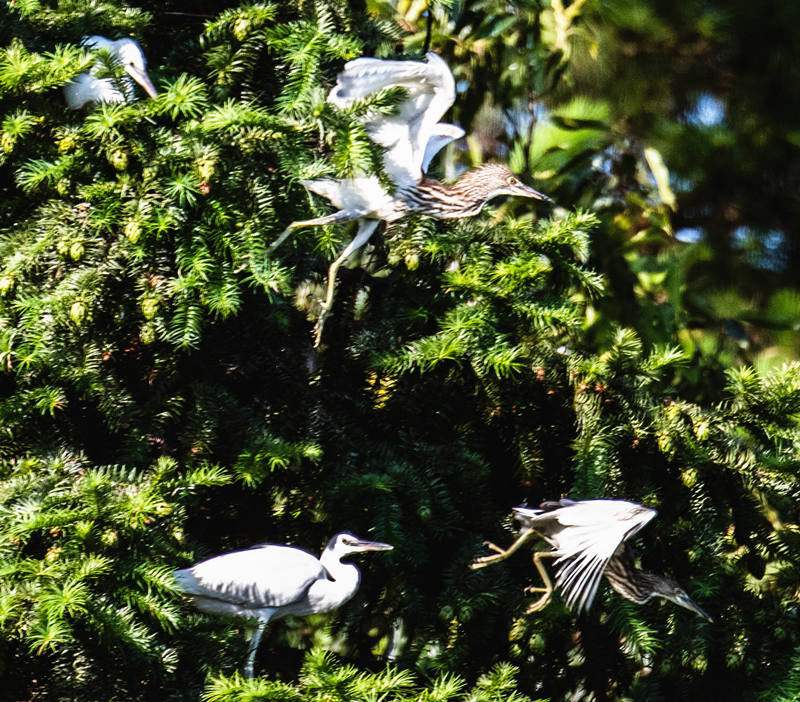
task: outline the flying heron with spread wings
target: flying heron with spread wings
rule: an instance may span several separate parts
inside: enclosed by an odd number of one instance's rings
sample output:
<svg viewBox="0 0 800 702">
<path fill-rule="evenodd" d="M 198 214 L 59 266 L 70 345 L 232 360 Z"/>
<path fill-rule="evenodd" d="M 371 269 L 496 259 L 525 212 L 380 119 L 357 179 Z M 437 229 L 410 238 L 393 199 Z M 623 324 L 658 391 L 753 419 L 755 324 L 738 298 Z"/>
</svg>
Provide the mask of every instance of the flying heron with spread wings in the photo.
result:
<svg viewBox="0 0 800 702">
<path fill-rule="evenodd" d="M 552 551 L 534 551 L 534 563 L 545 586 L 527 589 L 544 593 L 528 608 L 528 612 L 540 610 L 549 602 L 554 588 L 541 559 L 548 557 L 556 559 L 556 585 L 563 594 L 568 607 L 576 611 L 586 610 L 591 606 L 602 576 L 606 577 L 612 588 L 629 600 L 642 605 L 655 597 L 667 599 L 710 621 L 711 617 L 694 602 L 677 582 L 663 576 L 644 571 L 636 567 L 633 554 L 627 541 L 656 515 L 657 511 L 629 501 L 602 499 L 576 501 L 567 499 L 542 503 L 539 508 L 514 507 L 513 514 L 522 526 L 517 540 L 505 550 L 486 542 L 498 554 L 478 558 L 470 567 L 477 569 L 507 558 L 532 537 L 538 536 L 552 546 Z"/>
<path fill-rule="evenodd" d="M 476 216 L 488 200 L 501 195 L 519 196 L 546 201 L 550 198 L 524 184 L 504 165 L 491 163 L 466 171 L 452 186 L 424 176 L 432 159 L 446 144 L 465 135 L 460 127 L 439 121 L 454 102 L 456 93 L 454 78 L 446 62 L 433 52 L 428 52 L 426 62 L 361 58 L 347 62 L 327 100 L 339 108 L 347 108 L 383 89 L 402 86 L 408 94 L 391 115 L 367 113 L 364 120 L 369 137 L 384 149 L 383 168 L 395 188 L 389 193 L 374 175 L 342 179 L 301 180 L 307 189 L 328 199 L 338 211 L 325 216 L 291 223 L 269 248 L 271 254 L 292 231 L 302 227 L 359 221 L 356 235 L 329 267 L 327 290 L 316 332 L 316 344 L 319 345 L 322 325 L 332 306 L 337 272 L 344 261 L 369 240 L 381 221 L 395 221 L 411 211 L 442 219 Z"/>
</svg>

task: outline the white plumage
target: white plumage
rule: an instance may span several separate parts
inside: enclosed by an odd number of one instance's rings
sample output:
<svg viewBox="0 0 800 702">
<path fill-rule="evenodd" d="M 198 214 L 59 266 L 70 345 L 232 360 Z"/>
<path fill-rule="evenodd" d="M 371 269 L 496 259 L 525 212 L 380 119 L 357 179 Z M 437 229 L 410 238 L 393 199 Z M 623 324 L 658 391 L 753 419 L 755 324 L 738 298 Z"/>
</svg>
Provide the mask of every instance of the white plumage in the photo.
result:
<svg viewBox="0 0 800 702">
<path fill-rule="evenodd" d="M 133 39 L 125 38 L 114 41 L 98 35 L 85 38 L 83 43 L 87 48 L 106 50 L 119 61 L 127 75 L 117 80 L 110 78 L 101 78 L 97 76 L 98 69 L 96 65 L 87 71 L 80 74 L 64 86 L 64 94 L 69 109 L 79 109 L 88 103 L 118 103 L 130 101 L 134 95 L 134 88 L 129 76 L 143 87 L 150 97 L 156 97 L 157 92 L 146 71 L 146 60 L 140 47 Z"/>
<path fill-rule="evenodd" d="M 455 100 L 455 81 L 446 63 L 432 51 L 426 55 L 427 62 L 393 61 L 370 58 L 361 58 L 348 62 L 337 78 L 337 84 L 328 95 L 328 101 L 340 108 L 346 108 L 384 88 L 400 86 L 407 90 L 408 96 L 393 115 L 366 115 L 365 120 L 368 132 L 373 141 L 384 148 L 383 167 L 397 189 L 413 187 L 421 180 L 435 154 L 450 142 L 465 134 L 459 126 L 438 122 Z M 322 324 L 332 305 L 336 274 L 342 263 L 369 240 L 381 220 L 394 221 L 408 211 L 408 205 L 394 193 L 387 193 L 375 175 L 339 180 L 325 179 L 300 181 L 307 189 L 328 199 L 339 211 L 327 216 L 294 222 L 279 236 L 270 248 L 272 253 L 296 228 L 360 220 L 356 235 L 329 268 L 327 293 L 316 332 L 316 344 L 320 342 Z"/>
<path fill-rule="evenodd" d="M 339 211 L 336 215 L 342 222 L 363 217 L 369 217 L 379 220 L 393 221 L 402 216 L 407 210 L 398 206 L 398 201 L 388 194 L 375 176 L 365 176 L 343 180 L 323 179 L 298 181 L 307 189 L 328 199 Z"/>
<path fill-rule="evenodd" d="M 431 162 L 434 156 L 443 148 L 448 144 L 462 137 L 465 133 L 463 129 L 455 125 L 444 123 L 437 123 L 432 129 L 426 145 L 424 151 L 421 167 L 422 173 L 427 173 Z"/>
<path fill-rule="evenodd" d="M 328 580 L 327 572 L 321 562 L 309 553 L 296 548 L 265 544 L 246 550 L 229 553 L 206 560 L 190 568 L 176 572 L 176 579 L 181 589 L 192 595 L 195 605 L 203 611 L 254 616 L 260 614 L 260 610 L 272 610 L 299 601 L 304 604 L 304 597 L 314 582 Z M 280 572 L 280 579 L 265 579 L 264 574 Z"/>
<path fill-rule="evenodd" d="M 549 551 L 534 551 L 533 560 L 545 587 L 528 587 L 528 591 L 543 592 L 542 596 L 528 608 L 528 613 L 542 609 L 550 599 L 554 588 L 541 559 L 555 557 L 556 583 L 570 608 L 577 612 L 590 607 L 596 594 L 601 576 L 605 576 L 612 588 L 626 598 L 641 605 L 656 597 L 667 599 L 709 621 L 711 617 L 695 603 L 678 583 L 664 576 L 644 571 L 637 567 L 628 540 L 656 515 L 656 511 L 629 501 L 601 499 L 578 501 L 563 499 L 542 503 L 538 509 L 519 507 L 513 509 L 514 517 L 521 522 L 520 533 L 514 543 L 504 550 L 489 542 L 485 543 L 498 554 L 477 558 L 470 568 L 477 569 L 507 558 L 534 536 L 542 537 L 553 549 Z"/>
<path fill-rule="evenodd" d="M 508 194 L 545 200 L 549 198 L 524 185 L 504 167 L 480 173 L 475 169 L 463 175 L 453 187 L 424 177 L 434 155 L 452 141 L 465 135 L 460 127 L 439 121 L 455 100 L 455 81 L 447 64 L 436 53 L 428 52 L 425 62 L 360 58 L 347 62 L 327 100 L 343 110 L 385 88 L 403 87 L 407 94 L 391 115 L 368 111 L 363 120 L 370 138 L 383 149 L 383 168 L 395 187 L 388 193 L 375 176 L 300 181 L 307 189 L 328 199 L 339 210 L 329 215 L 291 223 L 269 248 L 271 254 L 292 231 L 302 227 L 359 221 L 357 234 L 329 267 L 327 291 L 315 332 L 317 346 L 320 342 L 323 323 L 332 306 L 337 270 L 346 259 L 369 240 L 381 220 L 394 221 L 412 210 L 440 218 L 467 217 L 478 213 L 486 201 L 499 194 Z M 497 186 L 486 190 L 470 186 L 493 176 Z"/>
<path fill-rule="evenodd" d="M 330 611 L 339 607 L 354 595 L 360 583 L 360 572 L 354 564 L 340 562 L 347 554 L 375 550 L 390 550 L 392 545 L 362 540 L 345 531 L 330 540 L 319 559 L 304 550 L 282 545 L 267 544 L 214 557 L 186 569 L 177 570 L 174 575 L 178 587 L 190 596 L 197 607 L 206 613 L 244 616 L 258 620 L 257 628 L 251 638 L 245 670 L 247 676 L 252 677 L 256 651 L 266 625 L 272 620 L 291 615 L 299 616 Z"/>
<path fill-rule="evenodd" d="M 595 596 L 600 580 L 610 560 L 622 543 L 634 535 L 656 515 L 656 511 L 631 502 L 619 500 L 595 500 L 575 501 L 564 499 L 556 503 L 546 504 L 540 509 L 517 507 L 513 510 L 515 517 L 521 521 L 523 527 L 535 530 L 553 547 L 556 569 L 556 584 L 560 588 L 568 606 L 577 611 L 589 608 Z"/>
<path fill-rule="evenodd" d="M 348 108 L 357 100 L 362 100 L 385 88 L 400 87 L 405 88 L 409 96 L 399 105 L 395 114 L 366 117 L 367 130 L 373 141 L 385 149 L 383 159 L 384 169 L 397 187 L 413 187 L 419 181 L 434 155 L 449 142 L 464 135 L 464 131 L 458 126 L 438 122 L 455 101 L 455 82 L 449 67 L 437 54 L 430 52 L 426 54 L 427 62 L 385 60 L 370 58 L 360 58 L 347 63 L 337 79 L 337 83 L 328 96 L 328 101 L 341 108 Z"/>
</svg>

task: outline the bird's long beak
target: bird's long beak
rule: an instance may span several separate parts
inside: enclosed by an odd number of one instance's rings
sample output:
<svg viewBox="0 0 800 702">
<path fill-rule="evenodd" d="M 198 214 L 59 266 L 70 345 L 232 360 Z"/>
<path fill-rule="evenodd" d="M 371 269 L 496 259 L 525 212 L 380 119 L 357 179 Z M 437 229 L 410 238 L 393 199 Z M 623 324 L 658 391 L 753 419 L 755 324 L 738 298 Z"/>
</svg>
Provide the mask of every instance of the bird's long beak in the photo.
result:
<svg viewBox="0 0 800 702">
<path fill-rule="evenodd" d="M 391 545 L 385 543 L 362 540 L 359 540 L 357 544 L 354 545 L 355 548 L 362 551 L 375 551 L 392 550 L 394 547 Z"/>
<path fill-rule="evenodd" d="M 553 203 L 553 199 L 530 187 L 520 183 L 514 187 L 520 189 L 516 194 L 522 196 L 541 200 L 549 203 Z"/>
<path fill-rule="evenodd" d="M 700 607 L 684 592 L 673 598 L 668 598 L 677 604 L 695 613 L 708 621 L 713 622 L 713 618 Z"/>
<path fill-rule="evenodd" d="M 151 98 L 157 97 L 157 92 L 148 75 L 145 71 L 133 66 L 127 66 L 125 69 L 128 74 L 142 87 Z"/>
</svg>

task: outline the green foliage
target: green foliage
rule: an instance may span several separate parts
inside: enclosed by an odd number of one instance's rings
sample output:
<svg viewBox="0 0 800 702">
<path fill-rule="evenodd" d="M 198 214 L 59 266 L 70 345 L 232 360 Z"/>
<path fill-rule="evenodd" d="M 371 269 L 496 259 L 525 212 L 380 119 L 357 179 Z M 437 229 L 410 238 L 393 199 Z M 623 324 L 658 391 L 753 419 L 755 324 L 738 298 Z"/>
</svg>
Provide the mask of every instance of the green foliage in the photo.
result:
<svg viewBox="0 0 800 702">
<path fill-rule="evenodd" d="M 238 675 L 212 678 L 201 697 L 204 702 L 323 702 L 460 702 L 534 702 L 529 698 L 515 692 L 517 670 L 511 665 L 499 665 L 479 678 L 471 690 L 467 690 L 465 681 L 456 676 L 444 674 L 427 686 L 420 687 L 408 671 L 400 671 L 390 666 L 378 673 L 359 672 L 354 666 L 342 665 L 330 654 L 317 648 L 307 653 L 300 675 L 298 685 L 294 686 L 265 679 L 247 680 Z"/>
<path fill-rule="evenodd" d="M 172 581 L 175 560 L 183 554 L 185 538 L 181 526 L 185 516 L 186 500 L 180 497 L 205 486 L 224 484 L 231 480 L 224 472 L 211 470 L 180 472 L 176 462 L 164 457 L 146 471 L 109 467 L 91 467 L 86 457 L 62 453 L 46 457 L 32 457 L 4 463 L 0 497 L 0 574 L 0 623 L 6 643 L 6 665 L 30 655 L 55 661 L 56 670 L 39 669 L 34 688 L 72 697 L 91 697 L 99 676 L 122 689 L 137 678 L 137 668 L 146 667 L 155 681 L 175 673 L 176 660 L 169 644 L 182 620 Z M 82 674 L 66 676 L 61 662 L 82 660 Z M 98 646 L 115 653 L 114 659 L 98 656 Z"/>
<path fill-rule="evenodd" d="M 91 64 L 92 60 L 87 51 L 75 46 L 59 46 L 54 51 L 41 54 L 29 52 L 21 42 L 14 41 L 7 47 L 3 48 L 0 54 L 0 86 L 3 90 L 3 94 L 9 93 L 13 94 L 36 93 L 61 85 Z"/>
<path fill-rule="evenodd" d="M 760 230 L 795 222 L 790 206 L 752 206 L 758 173 L 771 172 L 776 194 L 793 185 L 796 111 L 773 121 L 750 85 L 730 91 L 731 54 L 751 60 L 729 11 L 692 0 L 673 10 L 648 2 L 434 2 L 431 44 L 451 64 L 460 88 L 452 116 L 471 136 L 439 157 L 432 174 L 451 174 L 489 158 L 505 160 L 559 203 L 540 219 L 529 201 L 491 202 L 478 217 L 457 222 L 408 217 L 383 228 L 339 273 L 336 302 L 319 351 L 310 342 L 327 266 L 353 232 L 341 225 L 301 229 L 270 255 L 270 246 L 289 223 L 330 211 L 296 182 L 300 179 L 382 173 L 381 154 L 359 120 L 366 112 L 390 114 L 406 93 L 391 88 L 340 111 L 325 101 L 342 63 L 358 55 L 418 59 L 426 32 L 425 2 L 205 3 L 201 18 L 174 4 L 15 0 L 0 24 L 0 437 L 0 676 L 10 699 L 151 699 L 478 702 L 575 699 L 705 697 L 791 699 L 797 692 L 800 633 L 797 623 L 800 369 L 796 364 L 796 283 L 783 268 L 755 285 L 749 274 L 771 260 Z M 604 587 L 589 613 L 572 617 L 559 600 L 529 616 L 524 588 L 538 577 L 524 554 L 480 572 L 468 569 L 485 540 L 510 541 L 509 507 L 563 496 L 628 498 L 658 509 L 659 517 L 635 539 L 643 568 L 675 577 L 716 620 L 710 625 L 667 603 L 635 606 Z M 264 676 L 247 682 L 236 673 L 244 654 L 243 622 L 195 613 L 173 589 L 171 570 L 208 556 L 270 540 L 316 551 L 342 528 L 394 544 L 394 551 L 362 562 L 363 580 L 355 599 L 331 615 L 270 625 L 255 668 Z M 81 36 L 134 36 L 144 47 L 159 97 L 66 111 L 60 87 L 89 66 L 115 80 L 123 76 L 112 56 L 80 47 Z M 693 125 L 692 110 L 707 87 L 687 78 L 699 59 L 726 108 L 722 124 Z M 672 234 L 687 225 L 703 228 L 703 241 L 683 246 Z M 741 226 L 762 228 L 739 234 L 747 260 L 720 244 Z M 792 19 L 788 2 L 749 21 Z M 731 182 L 739 163 L 747 164 L 746 187 Z M 760 65 L 782 66 L 763 45 Z M 310 649 L 301 665 L 293 650 Z"/>
<path fill-rule="evenodd" d="M 593 298 L 603 289 L 600 278 L 574 262 L 585 257 L 588 233 L 596 221 L 590 214 L 579 214 L 538 224 L 526 230 L 519 221 L 512 228 L 493 227 L 491 240 L 479 240 L 467 248 L 462 240 L 432 242 L 427 248 L 435 262 L 450 263 L 442 279 L 453 305 L 442 315 L 439 332 L 432 336 L 425 336 L 408 344 L 400 354 L 389 357 L 383 365 L 391 372 L 434 369 L 442 362 L 468 360 L 478 375 L 492 374 L 498 378 L 512 377 L 529 367 L 544 343 L 553 344 L 581 326 L 584 308 L 576 301 L 566 301 L 553 293 L 556 283 L 574 285 L 576 298 Z"/>
</svg>

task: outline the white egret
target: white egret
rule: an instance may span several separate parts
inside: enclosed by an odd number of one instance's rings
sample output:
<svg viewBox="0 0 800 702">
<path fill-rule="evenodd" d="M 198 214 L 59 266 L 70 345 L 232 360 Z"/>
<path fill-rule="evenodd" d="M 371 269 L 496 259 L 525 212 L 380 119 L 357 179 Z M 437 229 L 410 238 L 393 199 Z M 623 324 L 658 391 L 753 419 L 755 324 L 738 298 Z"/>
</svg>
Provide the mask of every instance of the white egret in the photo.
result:
<svg viewBox="0 0 800 702">
<path fill-rule="evenodd" d="M 545 502 L 537 509 L 518 507 L 513 509 L 514 517 L 521 522 L 520 536 L 508 549 L 503 550 L 492 544 L 488 544 L 498 555 L 478 558 L 470 567 L 480 568 L 508 557 L 532 536 L 538 536 L 553 546 L 550 552 L 534 552 L 534 563 L 546 587 L 529 589 L 544 593 L 527 611 L 537 611 L 547 604 L 552 594 L 553 586 L 541 560 L 547 556 L 556 559 L 556 585 L 562 592 L 568 607 L 577 611 L 589 608 L 598 588 L 600 577 L 604 575 L 614 590 L 631 601 L 642 604 L 654 597 L 664 598 L 690 610 L 710 621 L 711 617 L 699 607 L 675 581 L 637 568 L 630 548 L 626 542 L 656 515 L 656 511 L 633 502 L 601 499 L 578 501 L 563 499 L 556 502 Z"/>
<path fill-rule="evenodd" d="M 269 248 L 272 253 L 292 231 L 301 227 L 358 221 L 357 234 L 329 267 L 327 291 L 316 333 L 316 341 L 319 345 L 322 324 L 332 305 L 337 271 L 346 259 L 369 240 L 381 220 L 393 221 L 412 211 L 438 218 L 470 217 L 479 213 L 486 202 L 497 195 L 512 195 L 551 201 L 548 197 L 525 185 L 504 165 L 488 164 L 464 173 L 453 185 L 448 186 L 424 176 L 433 156 L 448 143 L 464 135 L 460 127 L 439 121 L 455 100 L 455 84 L 453 76 L 445 61 L 430 51 L 425 62 L 359 58 L 346 64 L 327 100 L 338 107 L 345 108 L 386 88 L 403 87 L 408 95 L 398 106 L 394 114 L 367 114 L 364 120 L 369 137 L 384 150 L 382 166 L 394 185 L 394 192 L 386 192 L 376 176 L 300 181 L 307 189 L 328 199 L 339 211 L 326 216 L 291 223 Z"/>
<path fill-rule="evenodd" d="M 69 108 L 77 110 L 89 103 L 115 103 L 128 102 L 133 98 L 134 90 L 130 77 L 139 84 L 151 98 L 156 97 L 157 92 L 146 71 L 146 60 L 140 47 L 133 39 L 125 38 L 113 41 L 101 36 L 96 35 L 84 39 L 83 44 L 88 48 L 105 50 L 120 63 L 127 75 L 117 80 L 110 78 L 101 78 L 97 76 L 98 69 L 97 65 L 80 74 L 64 86 L 64 94 Z"/>
<path fill-rule="evenodd" d="M 247 661 L 244 670 L 246 677 L 252 677 L 256 652 L 265 627 L 272 620 L 290 615 L 301 616 L 334 610 L 354 596 L 360 584 L 360 571 L 354 564 L 341 562 L 345 555 L 361 552 L 392 549 L 392 545 L 363 540 L 346 531 L 331 538 L 319 559 L 304 550 L 283 545 L 265 544 L 211 558 L 186 569 L 177 570 L 174 575 L 179 588 L 190 596 L 197 607 L 206 613 L 238 615 L 256 619 L 257 625 L 249 644 Z"/>
</svg>

